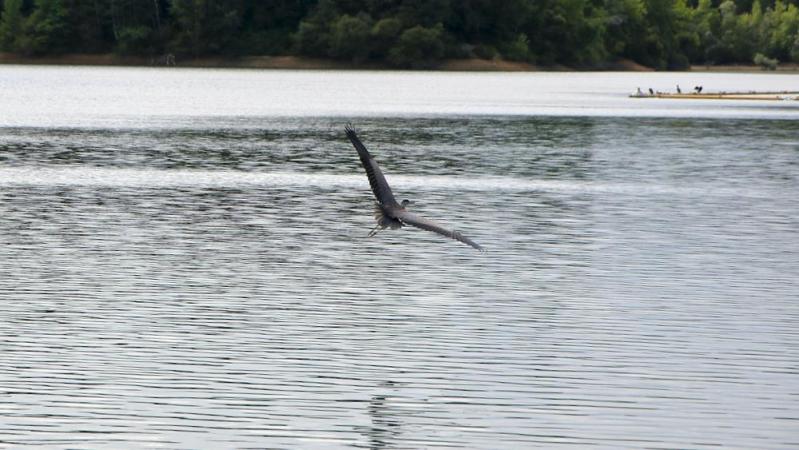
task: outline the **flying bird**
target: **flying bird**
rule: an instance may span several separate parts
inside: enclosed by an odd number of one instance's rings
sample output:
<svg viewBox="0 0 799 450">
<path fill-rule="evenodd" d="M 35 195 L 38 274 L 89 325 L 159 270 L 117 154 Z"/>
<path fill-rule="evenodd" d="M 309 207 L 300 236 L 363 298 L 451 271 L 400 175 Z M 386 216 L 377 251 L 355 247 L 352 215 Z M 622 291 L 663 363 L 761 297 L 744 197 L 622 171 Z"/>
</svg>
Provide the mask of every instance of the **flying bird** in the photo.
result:
<svg viewBox="0 0 799 450">
<path fill-rule="evenodd" d="M 406 206 L 411 202 L 404 199 L 400 204 L 396 200 L 391 189 L 377 162 L 368 151 L 355 132 L 350 126 L 345 126 L 347 136 L 354 146 L 358 153 L 376 200 L 375 215 L 378 224 L 369 232 L 369 238 L 385 228 L 396 229 L 409 225 L 454 239 L 466 244 L 480 251 L 485 251 L 482 247 L 459 232 L 449 230 L 433 221 L 424 218 L 407 210 Z"/>
</svg>

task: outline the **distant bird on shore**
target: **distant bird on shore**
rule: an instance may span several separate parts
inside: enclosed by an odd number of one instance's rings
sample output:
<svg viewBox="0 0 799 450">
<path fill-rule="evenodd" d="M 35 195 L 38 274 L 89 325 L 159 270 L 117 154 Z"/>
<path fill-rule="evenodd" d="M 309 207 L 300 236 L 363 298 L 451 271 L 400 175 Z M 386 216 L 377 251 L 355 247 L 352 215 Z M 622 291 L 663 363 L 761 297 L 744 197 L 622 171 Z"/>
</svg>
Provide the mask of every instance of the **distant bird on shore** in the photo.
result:
<svg viewBox="0 0 799 450">
<path fill-rule="evenodd" d="M 376 200 L 375 215 L 378 224 L 370 232 L 368 236 L 373 236 L 385 228 L 397 229 L 409 225 L 454 239 L 466 244 L 480 251 L 485 251 L 482 247 L 457 231 L 451 231 L 436 223 L 406 210 L 406 206 L 411 202 L 404 199 L 401 204 L 397 202 L 390 187 L 376 161 L 367 150 L 355 132 L 350 126 L 345 126 L 346 136 L 351 141 L 358 153 Z"/>
<path fill-rule="evenodd" d="M 676 87 L 676 89 L 678 94 L 682 93 L 682 92 L 680 88 L 678 84 Z"/>
</svg>

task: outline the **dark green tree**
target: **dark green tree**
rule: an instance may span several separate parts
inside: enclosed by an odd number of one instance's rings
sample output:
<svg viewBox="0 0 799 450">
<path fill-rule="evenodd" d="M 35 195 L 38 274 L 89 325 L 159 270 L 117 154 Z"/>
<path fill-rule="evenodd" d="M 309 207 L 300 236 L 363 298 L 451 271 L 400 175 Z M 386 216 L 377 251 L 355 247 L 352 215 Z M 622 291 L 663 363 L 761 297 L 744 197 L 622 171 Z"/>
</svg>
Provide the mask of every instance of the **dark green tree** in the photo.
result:
<svg viewBox="0 0 799 450">
<path fill-rule="evenodd" d="M 396 16 L 401 20 L 405 28 L 409 28 L 418 25 L 431 29 L 435 28 L 440 23 L 446 23 L 450 20 L 453 10 L 457 7 L 457 3 L 453 5 L 449 0 L 402 0 L 397 10 Z"/>
<path fill-rule="evenodd" d="M 2 14 L 0 17 L 0 49 L 13 52 L 19 50 L 19 40 L 21 36 L 25 19 L 22 13 L 22 0 L 5 0 L 3 4 Z"/>
<path fill-rule="evenodd" d="M 338 18 L 341 14 L 340 10 L 335 1 L 336 0 L 320 0 L 316 6 L 306 19 L 302 20 L 294 37 L 295 47 L 296 52 L 302 55 L 321 57 L 328 56 L 330 47 L 331 33 L 330 29 L 332 22 Z"/>
<path fill-rule="evenodd" d="M 193 56 L 300 55 L 356 62 L 376 61 L 399 67 L 433 67 L 444 58 L 461 57 L 499 58 L 576 67 L 598 67 L 619 57 L 661 69 L 679 69 L 695 63 L 751 63 L 758 53 L 760 61 L 799 61 L 799 0 L 265 0 L 0 0 L 0 50 L 31 55 L 110 52 L 138 55 L 161 55 L 171 52 Z"/>
<path fill-rule="evenodd" d="M 535 4 L 532 20 L 526 26 L 532 49 L 542 63 L 558 63 L 570 65 L 587 65 L 602 61 L 607 55 L 604 43 L 606 20 L 604 9 L 594 7 L 589 0 L 546 0 Z"/>
<path fill-rule="evenodd" d="M 177 52 L 197 56 L 218 54 L 231 47 L 235 42 L 236 33 L 242 17 L 242 5 L 237 1 L 213 0 L 172 0 L 171 8 L 174 24 L 174 47 Z"/>
<path fill-rule="evenodd" d="M 433 66 L 444 56 L 445 48 L 443 37 L 444 31 L 442 24 L 438 24 L 430 28 L 419 25 L 408 29 L 403 32 L 397 42 L 389 52 L 389 62 L 395 66 L 405 68 L 428 68 Z"/>
<path fill-rule="evenodd" d="M 369 57 L 371 50 L 371 41 L 372 19 L 364 13 L 357 16 L 352 16 L 345 14 L 334 20 L 331 26 L 330 35 L 330 39 L 329 56 L 338 59 L 346 59 L 356 62 L 363 62 Z"/>
<path fill-rule="evenodd" d="M 67 11 L 67 29 L 65 47 L 74 52 L 101 53 L 110 51 L 114 46 L 116 39 L 113 34 L 110 15 L 110 5 L 107 0 L 95 0 L 91 1 L 81 0 L 64 0 Z"/>
<path fill-rule="evenodd" d="M 376 22 L 373 26 L 371 32 L 371 38 L 372 56 L 380 60 L 386 60 L 388 56 L 390 49 L 397 41 L 403 29 L 402 23 L 397 17 L 386 17 Z"/>
<path fill-rule="evenodd" d="M 62 0 L 36 0 L 33 13 L 26 19 L 21 34 L 17 40 L 19 49 L 22 53 L 32 55 L 36 54 L 59 53 L 65 50 L 64 45 L 67 32 L 67 12 Z"/>
<path fill-rule="evenodd" d="M 115 51 L 124 54 L 146 54 L 151 55 L 164 53 L 166 42 L 169 38 L 169 28 L 167 22 L 167 12 L 166 7 L 168 3 L 164 0 L 108 0 L 108 13 L 115 44 Z"/>
<path fill-rule="evenodd" d="M 790 61 L 799 62 L 799 7 L 793 4 L 784 3 L 783 1 L 777 0 L 773 9 L 770 9 L 764 16 L 765 26 L 760 29 L 763 34 L 763 46 L 765 53 L 782 61 Z"/>
<path fill-rule="evenodd" d="M 292 51 L 292 36 L 298 29 L 300 23 L 309 13 L 316 4 L 317 0 L 272 0 L 268 1 L 251 1 L 243 2 L 243 11 L 241 19 L 241 36 L 238 41 L 239 53 L 262 55 L 286 54 Z"/>
</svg>

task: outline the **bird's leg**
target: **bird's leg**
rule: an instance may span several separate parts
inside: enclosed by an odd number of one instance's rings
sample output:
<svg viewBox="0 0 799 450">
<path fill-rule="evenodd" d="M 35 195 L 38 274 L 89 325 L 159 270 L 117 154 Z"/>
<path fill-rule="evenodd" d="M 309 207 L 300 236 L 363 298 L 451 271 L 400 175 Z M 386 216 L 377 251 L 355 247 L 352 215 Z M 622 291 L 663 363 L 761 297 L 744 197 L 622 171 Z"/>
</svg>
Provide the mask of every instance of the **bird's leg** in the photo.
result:
<svg viewBox="0 0 799 450">
<path fill-rule="evenodd" d="M 381 229 L 381 225 L 378 223 L 369 233 L 367 237 L 371 237 L 377 234 Z"/>
</svg>

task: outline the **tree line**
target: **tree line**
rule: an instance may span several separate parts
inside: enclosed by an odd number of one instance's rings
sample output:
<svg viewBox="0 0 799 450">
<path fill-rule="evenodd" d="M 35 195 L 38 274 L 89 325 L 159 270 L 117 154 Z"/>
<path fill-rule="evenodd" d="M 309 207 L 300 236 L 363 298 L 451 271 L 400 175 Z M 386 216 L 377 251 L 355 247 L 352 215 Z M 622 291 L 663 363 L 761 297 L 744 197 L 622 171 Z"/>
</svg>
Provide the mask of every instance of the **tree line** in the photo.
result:
<svg viewBox="0 0 799 450">
<path fill-rule="evenodd" d="M 431 68 L 445 58 L 498 58 L 544 65 L 560 64 L 572 67 L 598 67 L 621 58 L 659 69 L 680 69 L 692 64 L 715 64 L 799 62 L 799 0 L 64 0 L 0 0 L 0 50 L 31 56 L 70 53 L 115 53 L 123 55 L 160 56 L 169 53 L 182 57 L 265 55 L 292 55 L 326 58 L 356 63 L 375 62 L 399 68 Z"/>
</svg>

